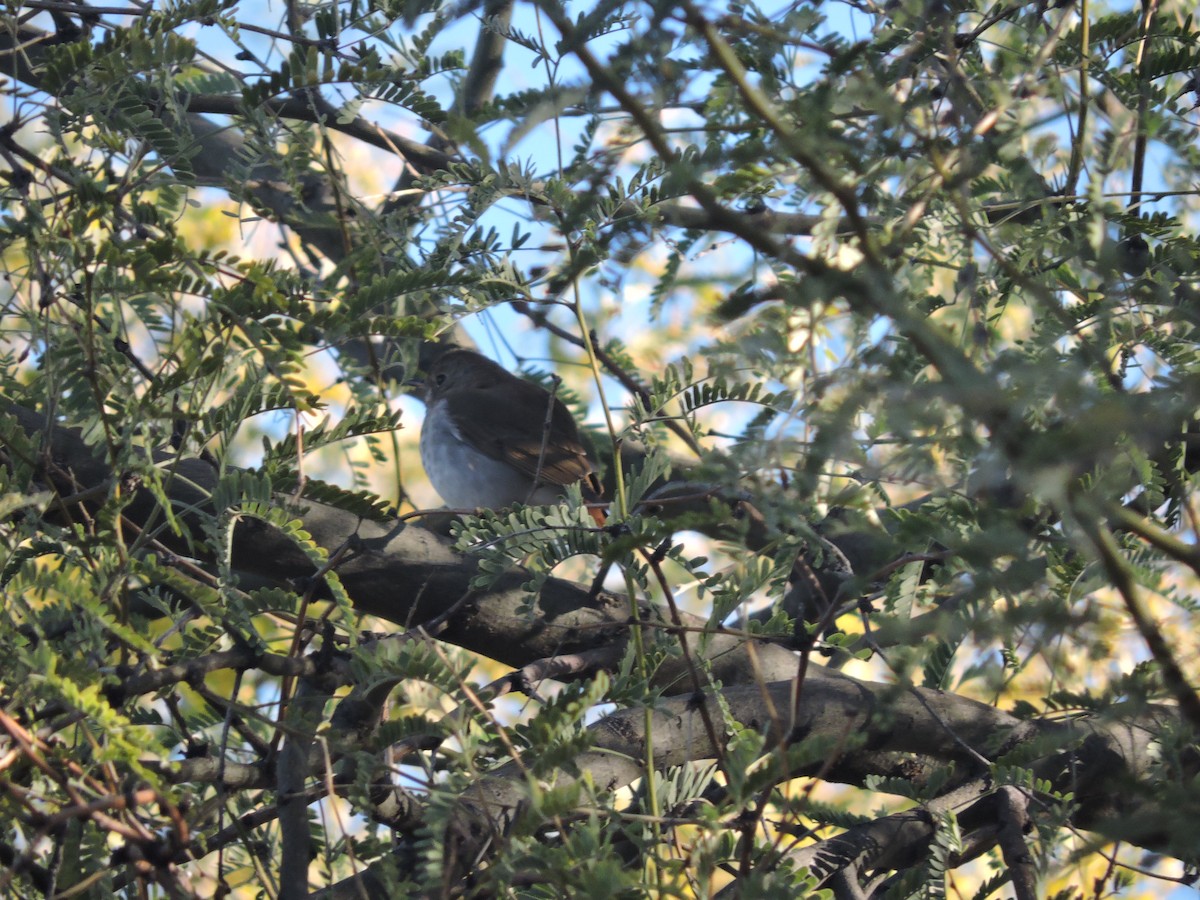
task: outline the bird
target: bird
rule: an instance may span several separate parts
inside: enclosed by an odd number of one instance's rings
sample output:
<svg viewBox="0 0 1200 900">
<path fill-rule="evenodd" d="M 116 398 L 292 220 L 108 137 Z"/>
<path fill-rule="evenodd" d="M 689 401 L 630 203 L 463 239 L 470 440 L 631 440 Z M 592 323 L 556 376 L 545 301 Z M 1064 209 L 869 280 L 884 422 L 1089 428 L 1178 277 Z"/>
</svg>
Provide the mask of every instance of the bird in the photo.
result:
<svg viewBox="0 0 1200 900">
<path fill-rule="evenodd" d="M 580 438 L 576 423 L 563 402 L 545 388 L 516 376 L 487 357 L 468 349 L 456 348 L 443 352 L 429 367 L 420 392 L 427 408 L 420 436 L 420 453 L 423 467 L 433 487 L 449 507 L 459 509 L 501 509 L 515 504 L 542 505 L 555 503 L 571 483 L 584 482 L 585 495 L 595 500 L 600 490 L 593 463 Z"/>
</svg>

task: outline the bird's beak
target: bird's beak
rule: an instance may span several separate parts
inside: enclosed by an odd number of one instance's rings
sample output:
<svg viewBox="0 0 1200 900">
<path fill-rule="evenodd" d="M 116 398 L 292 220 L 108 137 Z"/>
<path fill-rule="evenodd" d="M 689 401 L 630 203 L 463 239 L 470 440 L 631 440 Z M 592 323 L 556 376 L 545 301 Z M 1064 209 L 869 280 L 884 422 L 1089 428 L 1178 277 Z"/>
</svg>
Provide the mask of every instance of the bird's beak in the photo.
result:
<svg viewBox="0 0 1200 900">
<path fill-rule="evenodd" d="M 406 390 L 407 395 L 415 398 L 423 403 L 427 403 L 428 399 L 426 389 L 426 380 L 423 378 L 412 378 L 404 380 L 401 384 Z"/>
</svg>

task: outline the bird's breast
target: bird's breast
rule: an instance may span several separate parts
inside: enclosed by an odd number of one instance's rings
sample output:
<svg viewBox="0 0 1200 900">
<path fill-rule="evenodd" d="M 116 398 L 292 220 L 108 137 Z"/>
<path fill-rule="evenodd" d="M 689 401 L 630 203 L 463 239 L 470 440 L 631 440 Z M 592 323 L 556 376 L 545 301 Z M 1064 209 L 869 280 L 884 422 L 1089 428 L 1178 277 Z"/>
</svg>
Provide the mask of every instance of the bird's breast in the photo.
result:
<svg viewBox="0 0 1200 900">
<path fill-rule="evenodd" d="M 429 405 L 422 426 L 419 445 L 423 468 L 432 485 L 447 505 L 453 508 L 501 508 L 517 503 L 541 504 L 554 502 L 561 492 L 557 487 L 543 485 L 531 493 L 533 482 L 528 476 L 502 460 L 490 456 L 469 443 L 455 425 L 443 397 Z"/>
</svg>

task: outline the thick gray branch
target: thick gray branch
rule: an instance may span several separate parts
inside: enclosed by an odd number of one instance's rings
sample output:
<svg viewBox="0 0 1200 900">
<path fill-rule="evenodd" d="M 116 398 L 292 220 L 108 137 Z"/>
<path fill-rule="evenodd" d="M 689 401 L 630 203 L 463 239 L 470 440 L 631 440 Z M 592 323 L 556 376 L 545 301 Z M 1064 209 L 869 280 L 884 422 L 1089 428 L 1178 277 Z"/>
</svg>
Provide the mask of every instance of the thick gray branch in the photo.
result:
<svg viewBox="0 0 1200 900">
<path fill-rule="evenodd" d="M 1047 778 L 1054 790 L 1076 794 L 1075 824 L 1152 847 L 1164 838 L 1159 828 L 1151 824 L 1153 804 L 1142 807 L 1140 820 L 1149 826 L 1135 835 L 1129 830 L 1130 784 L 1156 777 L 1157 755 L 1152 743 L 1169 711 L 1136 714 L 1133 721 L 1023 721 L 986 704 L 930 690 L 861 681 L 814 666 L 797 697 L 793 681 L 726 688 L 720 693 L 740 724 L 764 735 L 767 747 L 787 747 L 808 739 L 837 739 L 847 755 L 877 756 L 886 762 L 891 754 L 935 757 L 967 769 L 975 763 L 962 745 L 993 759 L 1025 748 L 1066 747 L 1029 762 L 1037 776 Z M 794 862 L 827 879 L 847 869 L 866 872 L 902 868 L 925 856 L 935 831 L 934 813 L 963 808 L 962 826 L 975 836 L 969 843 L 979 852 L 999 840 L 1000 801 L 1009 796 L 1003 791 L 991 791 L 986 772 L 922 807 L 872 822 L 791 854 Z M 591 727 L 594 746 L 574 759 L 573 772 L 557 771 L 552 779 L 558 787 L 580 782 L 604 793 L 628 785 L 645 774 L 646 724 L 642 709 L 617 710 Z M 452 834 L 460 858 L 471 858 L 482 843 L 505 832 L 525 809 L 529 794 L 527 773 L 520 763 L 512 761 L 462 795 Z M 649 735 L 657 767 L 663 769 L 716 758 L 719 750 L 710 740 L 701 716 L 702 703 L 720 719 L 712 696 L 663 698 L 654 708 Z M 831 781 L 839 768 L 822 760 L 785 773 L 789 777 L 818 773 Z M 315 895 L 324 899 L 354 896 L 358 880 L 349 879 Z M 1113 794 L 1124 793 L 1123 811 L 1114 811 Z"/>
<path fill-rule="evenodd" d="M 294 510 L 315 542 L 332 551 L 356 536 L 354 547 L 336 569 L 357 610 L 383 618 L 405 628 L 435 619 L 459 603 L 438 637 L 518 668 L 539 660 L 623 643 L 629 636 L 629 598 L 551 577 L 532 601 L 524 587 L 531 576 L 516 567 L 485 591 L 471 589 L 476 563 L 455 551 L 447 537 L 395 520 L 380 522 L 362 520 L 354 514 L 317 503 L 305 503 Z M 314 568 L 302 551 L 279 530 L 256 519 L 244 519 L 237 525 L 233 562 L 238 571 L 282 584 L 312 576 Z M 91 452 L 74 430 L 50 426 L 40 415 L 21 407 L 8 408 L 30 435 L 43 434 L 58 471 L 72 474 L 69 484 L 51 471 L 44 476 L 66 496 L 111 482 L 111 469 Z M 794 676 L 798 662 L 792 652 L 766 642 L 750 645 L 735 635 L 715 634 L 705 643 L 714 678 L 729 685 L 759 678 L 770 682 Z M 179 510 L 207 509 L 218 475 L 210 465 L 198 459 L 176 459 L 166 489 Z M 681 660 L 660 667 L 657 678 L 665 690 L 679 692 L 692 689 Z M 125 512 L 138 525 L 151 521 L 156 509 L 150 492 L 142 490 Z M 643 620 L 666 627 L 667 613 L 645 603 L 640 610 Z M 181 553 L 192 553 L 191 543 L 162 536 L 162 541 Z M 707 625 L 704 618 L 684 615 L 682 625 L 694 627 Z M 200 535 L 199 521 L 190 514 L 182 516 Z"/>
</svg>

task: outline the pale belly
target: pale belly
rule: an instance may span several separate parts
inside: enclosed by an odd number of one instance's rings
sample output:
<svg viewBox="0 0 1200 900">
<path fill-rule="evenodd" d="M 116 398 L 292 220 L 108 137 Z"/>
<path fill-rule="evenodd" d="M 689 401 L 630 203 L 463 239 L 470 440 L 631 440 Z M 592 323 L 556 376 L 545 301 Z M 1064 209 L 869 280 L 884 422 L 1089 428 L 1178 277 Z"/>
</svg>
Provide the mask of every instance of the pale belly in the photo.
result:
<svg viewBox="0 0 1200 900">
<path fill-rule="evenodd" d="M 442 415 L 430 408 L 423 424 L 420 439 L 420 451 L 423 466 L 432 485 L 447 506 L 458 509 L 485 508 L 503 508 L 515 503 L 532 504 L 546 504 L 555 502 L 561 494 L 561 489 L 552 485 L 544 485 L 531 492 L 532 480 L 511 466 L 487 456 L 466 445 Z"/>
</svg>

